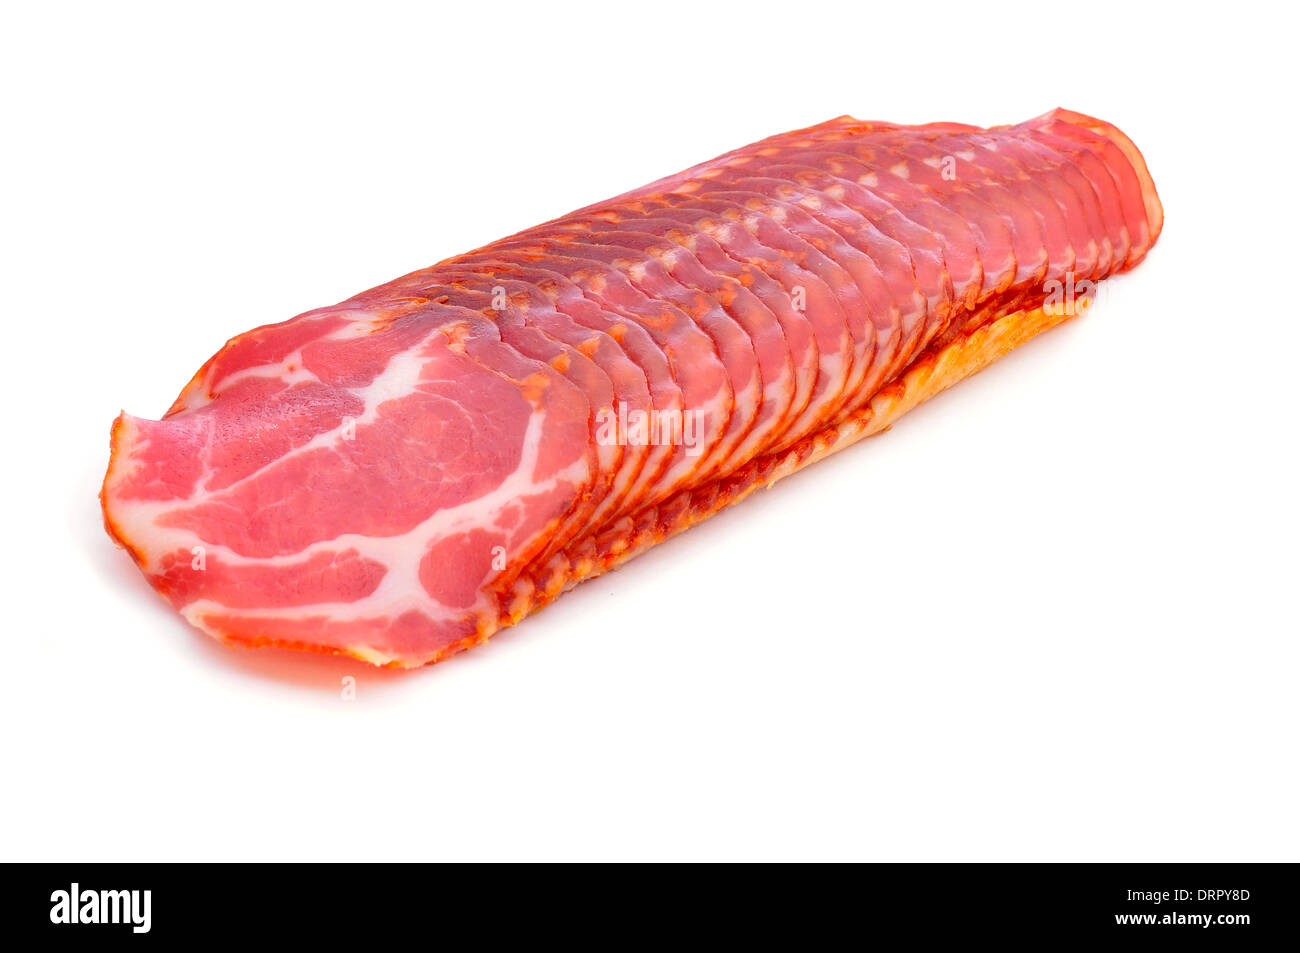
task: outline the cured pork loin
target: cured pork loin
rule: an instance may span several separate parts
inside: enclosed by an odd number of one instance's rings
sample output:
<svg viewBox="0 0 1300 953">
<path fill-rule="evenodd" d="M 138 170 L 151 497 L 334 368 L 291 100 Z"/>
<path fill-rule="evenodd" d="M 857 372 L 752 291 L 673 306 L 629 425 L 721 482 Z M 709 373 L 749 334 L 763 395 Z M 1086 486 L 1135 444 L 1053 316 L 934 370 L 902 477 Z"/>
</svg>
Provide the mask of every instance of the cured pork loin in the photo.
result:
<svg viewBox="0 0 1300 953">
<path fill-rule="evenodd" d="M 112 426 L 112 453 L 101 496 L 107 528 L 157 589 L 189 622 L 227 644 L 308 649 L 404 668 L 435 662 L 491 637 L 564 592 L 808 464 L 886 427 L 903 412 L 1087 306 L 1099 280 L 1140 263 L 1161 233 L 1162 209 L 1144 160 L 1130 139 L 1109 123 L 1060 109 L 1017 125 L 986 129 L 949 123 L 910 127 L 844 117 L 768 139 L 323 308 L 236 336 L 202 367 L 159 422 L 122 415 Z"/>
</svg>

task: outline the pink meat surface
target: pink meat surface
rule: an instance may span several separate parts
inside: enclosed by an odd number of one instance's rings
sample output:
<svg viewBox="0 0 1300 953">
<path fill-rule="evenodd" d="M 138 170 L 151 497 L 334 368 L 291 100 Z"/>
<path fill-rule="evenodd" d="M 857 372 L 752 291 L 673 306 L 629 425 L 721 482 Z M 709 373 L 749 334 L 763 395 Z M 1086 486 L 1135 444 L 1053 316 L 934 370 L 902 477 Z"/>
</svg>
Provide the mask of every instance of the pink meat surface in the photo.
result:
<svg viewBox="0 0 1300 953">
<path fill-rule="evenodd" d="M 478 642 L 550 599 L 545 579 L 579 580 L 629 545 L 636 526 L 666 529 L 702 497 L 725 506 L 728 479 L 837 426 L 927 354 L 1007 313 L 1040 307 L 1053 288 L 1098 280 L 1141 262 L 1161 232 L 1161 208 L 1138 149 L 1112 125 L 1057 109 L 1020 125 L 985 129 L 950 123 L 911 127 L 841 118 L 773 137 L 324 308 L 239 335 L 203 366 L 161 421 L 119 416 L 101 499 L 109 533 L 127 548 L 149 581 L 193 625 L 229 644 L 289 646 L 407 667 L 436 661 Z"/>
</svg>

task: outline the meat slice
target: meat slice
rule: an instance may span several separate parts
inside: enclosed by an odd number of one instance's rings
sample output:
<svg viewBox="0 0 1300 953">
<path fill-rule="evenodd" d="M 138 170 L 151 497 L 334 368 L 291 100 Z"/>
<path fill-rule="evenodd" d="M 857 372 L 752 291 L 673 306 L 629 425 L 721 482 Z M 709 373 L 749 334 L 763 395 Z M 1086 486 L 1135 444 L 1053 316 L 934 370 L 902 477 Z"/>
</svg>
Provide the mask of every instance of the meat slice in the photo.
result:
<svg viewBox="0 0 1300 953">
<path fill-rule="evenodd" d="M 1139 262 L 1153 242 L 1153 231 L 1158 230 L 1159 224 L 1149 219 L 1161 217 L 1158 201 L 1153 201 L 1144 191 L 1139 178 L 1137 165 L 1142 162 L 1140 154 L 1128 139 L 1113 126 L 1079 113 L 1057 110 L 1028 123 L 1023 126 L 1084 145 L 1101 160 L 1113 181 L 1126 224 L 1124 232 L 1129 238 L 1129 251 L 1124 261 L 1125 267 L 1131 267 Z"/>
<path fill-rule="evenodd" d="M 653 232 L 612 230 L 600 233 L 602 244 L 608 241 L 610 247 L 632 249 L 651 259 L 685 289 L 704 298 L 697 308 L 705 309 L 711 304 L 725 312 L 748 343 L 758 376 L 758 395 L 750 408 L 754 411 L 752 418 L 733 417 L 733 427 L 739 429 L 743 420 L 747 428 L 740 443 L 729 451 L 728 457 L 746 460 L 766 449 L 769 436 L 785 419 L 795 397 L 796 383 L 791 350 L 776 318 L 736 275 L 730 265 L 719 263 L 718 270 L 710 270 L 688 249 Z M 737 396 L 737 411 L 741 410 L 741 398 L 748 388 L 739 385 L 745 374 L 741 371 L 732 374 L 733 387 Z M 725 355 L 738 346 L 733 343 L 729 349 L 719 339 L 719 351 Z M 732 334 L 731 329 L 723 329 L 724 339 Z M 639 220 L 634 218 L 629 227 L 636 228 Z"/>
<path fill-rule="evenodd" d="M 380 662 L 391 658 L 389 632 L 415 639 L 433 655 L 459 647 L 496 613 L 489 585 L 507 585 L 548 543 L 596 479 L 595 453 L 588 435 L 589 406 L 585 395 L 546 364 L 526 359 L 502 343 L 495 325 L 473 313 L 421 301 L 388 300 L 342 311 L 350 320 L 313 322 L 320 333 L 287 354 L 269 346 L 275 332 L 219 355 L 205 403 L 153 422 L 122 416 L 113 428 L 114 451 L 103 493 L 109 529 L 126 544 L 152 584 L 198 627 L 246 643 L 301 641 L 279 636 L 325 611 L 320 647 Z"/>
<path fill-rule="evenodd" d="M 468 287 L 461 283 L 439 284 L 423 281 L 419 283 L 423 295 L 439 303 L 472 310 L 495 323 L 503 341 L 524 356 L 547 364 L 564 376 L 587 398 L 589 407 L 588 428 L 594 430 L 602 413 L 608 413 L 614 402 L 613 386 L 608 376 L 580 350 L 546 334 L 525 317 L 529 306 L 550 305 L 543 295 L 519 282 L 496 279 L 498 283 L 487 289 Z M 618 443 L 598 442 L 594 447 L 598 476 L 595 484 L 552 536 L 540 558 L 545 558 L 595 523 L 597 511 L 615 489 L 615 482 L 621 470 L 624 447 Z M 437 277 L 450 282 L 458 276 L 443 270 Z"/>
<path fill-rule="evenodd" d="M 645 297 L 664 306 L 673 321 L 685 319 L 694 324 L 696 333 L 687 336 L 695 348 L 712 347 L 712 359 L 720 363 L 727 385 L 721 399 L 731 412 L 718 422 L 725 425 L 714 442 L 706 427 L 699 429 L 700 444 L 693 448 L 700 458 L 690 472 L 692 480 L 713 479 L 748 436 L 763 401 L 763 384 L 752 341 L 715 298 L 680 283 L 660 261 L 642 250 L 617 243 L 607 234 L 599 244 L 582 240 L 570 232 L 560 232 L 554 236 L 534 236 L 527 240 L 527 245 L 539 241 L 564 254 L 609 267 L 622 276 Z M 694 366 L 699 357 L 666 340 L 665 345 L 683 355 L 683 363 Z M 683 421 L 692 433 L 701 421 Z M 509 250 L 515 244 L 507 241 L 497 247 Z M 697 372 L 692 379 L 703 377 Z"/>
<path fill-rule="evenodd" d="M 910 168 L 922 174 L 912 178 L 937 189 L 936 182 L 950 181 L 958 183 L 977 201 L 996 213 L 1007 227 L 1016 268 L 1010 283 L 1021 287 L 1039 285 L 1048 268 L 1049 256 L 1041 215 L 1035 208 L 1047 204 L 1033 181 L 1022 187 L 1014 188 L 979 161 L 980 156 L 961 139 L 940 143 L 938 135 L 917 136 L 904 134 L 880 135 L 880 141 L 912 161 Z"/>
<path fill-rule="evenodd" d="M 779 200 L 773 195 L 774 183 L 760 179 L 760 190 L 742 190 L 737 187 L 709 192 L 711 200 L 733 202 L 750 212 L 759 212 L 757 237 L 764 238 L 767 244 L 784 249 L 818 265 L 841 301 L 853 347 L 853 365 L 842 392 L 842 401 L 850 401 L 866 387 L 872 370 L 896 348 L 901 335 L 900 301 L 907 301 L 907 292 L 892 287 L 874 261 L 842 236 L 796 205 Z M 842 403 L 827 409 L 832 414 L 842 409 Z M 825 268 L 826 261 L 835 265 L 836 271 Z"/>
<path fill-rule="evenodd" d="M 659 482 L 648 485 L 647 492 L 664 497 L 708 473 L 729 436 L 736 405 L 728 368 L 712 339 L 674 302 L 649 296 L 634 283 L 631 272 L 602 261 L 598 255 L 585 256 L 577 244 L 549 238 L 535 238 L 523 243 L 507 240 L 481 253 L 451 259 L 449 264 L 473 264 L 496 258 L 504 260 L 544 258 L 547 268 L 565 275 L 596 308 L 591 312 L 622 344 L 629 335 L 639 332 L 653 342 L 648 349 L 643 343 L 633 360 L 664 358 L 681 394 L 682 440 L 669 444 L 669 463 Z M 676 417 L 669 415 L 658 419 L 675 426 Z M 657 440 L 662 434 L 648 433 L 645 439 Z M 652 347 L 658 354 L 646 354 Z"/>
<path fill-rule="evenodd" d="M 854 375 L 855 347 L 849 313 L 866 313 L 861 290 L 846 271 L 809 244 L 782 228 L 768 216 L 726 198 L 695 198 L 671 193 L 658 199 L 643 198 L 644 205 L 653 212 L 706 233 L 731 253 L 761 268 L 788 290 L 793 306 L 805 313 L 814 332 L 820 358 L 819 374 L 807 409 L 782 436 L 783 443 L 803 435 L 830 419 L 846 398 L 847 389 Z"/>
<path fill-rule="evenodd" d="M 820 195 L 805 186 L 771 177 L 741 178 L 734 183 L 738 188 L 766 193 L 781 203 L 787 226 L 832 258 L 851 263 L 860 287 L 873 286 L 878 293 L 883 285 L 890 307 L 869 307 L 867 332 L 872 338 L 870 363 L 865 365 L 858 389 L 869 393 L 897 372 L 905 355 L 912 352 L 924 325 L 928 300 L 920 290 L 915 261 L 908 247 L 885 236 L 872 222 L 829 196 Z"/>
<path fill-rule="evenodd" d="M 902 255 L 906 257 L 924 303 L 926 316 L 916 334 L 924 333 L 927 324 L 941 320 L 952 308 L 954 295 L 952 279 L 948 271 L 944 246 L 937 235 L 906 216 L 896 207 L 857 182 L 842 178 L 812 166 L 793 162 L 768 165 L 766 173 L 800 184 L 808 193 L 799 201 L 834 226 L 859 231 L 862 247 L 879 262 L 895 258 L 895 267 L 902 267 Z M 879 241 L 892 242 L 898 249 L 877 247 Z M 904 321 L 908 320 L 912 310 L 904 308 Z M 914 353 L 915 345 L 903 349 L 906 354 Z"/>
<path fill-rule="evenodd" d="M 235 337 L 199 370 L 160 421 L 119 416 L 101 498 L 107 527 L 153 585 L 195 626 L 231 645 L 295 647 L 403 667 L 439 661 L 518 621 L 564 592 L 816 460 L 886 428 L 903 412 L 1078 311 L 1049 307 L 1052 283 L 1101 278 L 1140 263 L 1160 235 L 1164 216 L 1149 171 L 1133 142 L 1108 122 L 1057 109 L 1018 125 L 984 129 L 953 123 L 907 126 L 842 118 L 767 139 L 316 311 Z"/>
<path fill-rule="evenodd" d="M 616 416 L 615 438 L 626 437 L 629 431 L 635 432 L 635 421 L 647 419 L 653 412 L 674 419 L 684 416 L 685 400 L 668 358 L 645 328 L 610 312 L 584 294 L 582 288 L 557 271 L 540 266 L 552 263 L 540 255 L 499 250 L 496 256 L 478 262 L 459 261 L 449 267 L 480 272 L 494 281 L 504 275 L 514 275 L 536 283 L 538 288 L 554 300 L 556 316 L 539 318 L 557 336 L 565 333 L 567 321 L 608 345 L 607 353 L 598 350 L 593 356 L 603 357 L 614 381 L 622 379 L 624 392 L 630 392 L 634 399 L 621 403 Z M 621 439 L 631 455 L 645 451 L 645 458 L 625 496 L 626 505 L 638 505 L 650 488 L 656 486 L 674 464 L 680 469 L 686 462 L 684 448 L 668 443 Z M 597 443 L 607 438 L 605 427 L 592 434 Z M 630 423 L 624 427 L 624 416 Z M 644 395 L 639 389 L 643 381 Z"/>
<path fill-rule="evenodd" d="M 1056 123 L 1031 121 L 1025 128 L 1031 140 L 1054 151 L 1061 161 L 1078 169 L 1094 193 L 1112 253 L 1110 265 L 1099 270 L 1098 278 L 1116 273 L 1124 267 L 1128 259 L 1132 243 L 1123 203 L 1113 175 L 1091 144 L 1068 135 Z"/>
<path fill-rule="evenodd" d="M 1074 274 L 1081 268 L 1081 259 L 1076 243 L 1088 246 L 1089 238 L 1083 230 L 1086 221 L 1077 195 L 1055 169 L 1043 167 L 1033 154 L 1013 140 L 1002 141 L 981 135 L 977 132 L 943 135 L 936 139 L 936 146 L 954 156 L 958 162 L 968 162 L 1012 189 L 1022 189 L 1034 214 L 1038 217 L 1048 255 L 1047 269 L 1056 274 Z M 1029 174 L 1035 171 L 1042 173 L 1037 176 Z M 1089 265 L 1088 260 L 1082 260 L 1082 265 Z M 1077 232 L 1071 224 L 1077 222 Z"/>
<path fill-rule="evenodd" d="M 1067 221 L 1071 225 L 1076 257 L 1074 273 L 1078 279 L 1099 279 L 1110 273 L 1114 256 L 1113 247 L 1095 190 L 1079 169 L 1069 162 L 1067 157 L 1040 142 L 1027 138 L 985 136 L 984 145 L 1004 152 L 1035 180 L 1046 185 L 1058 180 L 1064 185 L 1055 192 L 1057 203 L 1065 212 Z"/>
<path fill-rule="evenodd" d="M 717 200 L 730 198 L 751 211 L 762 211 L 797 239 L 806 243 L 845 267 L 864 299 L 863 322 L 851 326 L 857 344 L 853 374 L 847 379 L 846 394 L 870 393 L 882 380 L 893 375 L 905 354 L 912 353 L 923 327 L 927 301 L 918 286 L 918 276 L 908 247 L 882 234 L 868 218 L 840 203 L 834 196 L 820 194 L 801 184 L 777 178 L 749 176 L 743 166 L 710 171 L 708 195 Z"/>
<path fill-rule="evenodd" d="M 891 163 L 890 167 L 876 167 L 837 141 L 817 144 L 801 155 L 792 150 L 789 157 L 813 163 L 828 170 L 840 179 L 853 183 L 889 205 L 911 222 L 933 234 L 943 247 L 948 273 L 957 300 L 971 310 L 992 293 L 993 278 L 987 279 L 977 237 L 969 221 L 932 195 L 891 171 L 898 163 Z"/>
<path fill-rule="evenodd" d="M 810 293 L 829 303 L 834 298 L 817 277 L 801 270 L 772 249 L 756 241 L 744 228 L 712 228 L 710 220 L 702 218 L 692 223 L 666 216 L 667 204 L 640 199 L 623 211 L 607 208 L 568 217 L 556 226 L 602 237 L 631 228 L 644 229 L 647 234 L 659 235 L 690 253 L 714 275 L 731 277 L 754 295 L 778 324 L 795 374 L 794 394 L 785 415 L 773 424 L 771 434 L 763 435 L 762 453 L 770 450 L 821 401 L 813 401 L 830 382 L 839 380 L 849 354 L 849 343 L 842 326 L 834 321 L 833 306 L 812 308 L 819 322 L 815 328 L 809 320 L 807 303 Z M 756 338 L 756 350 L 763 346 Z"/>
<path fill-rule="evenodd" d="M 710 190 L 714 182 L 727 182 L 756 174 L 757 168 L 771 172 L 784 163 L 804 163 L 820 173 L 831 172 L 857 192 L 868 191 L 874 204 L 882 204 L 942 238 L 945 245 L 951 283 L 956 283 L 958 295 L 972 305 L 983 295 L 984 271 L 970 224 L 941 203 L 928 201 L 929 197 L 883 163 L 866 164 L 853 152 L 864 134 L 908 128 L 891 124 L 865 123 L 844 116 L 806 129 L 766 139 L 638 189 L 610 202 L 674 190 L 692 194 Z M 883 226 L 884 217 L 871 219 Z"/>
</svg>

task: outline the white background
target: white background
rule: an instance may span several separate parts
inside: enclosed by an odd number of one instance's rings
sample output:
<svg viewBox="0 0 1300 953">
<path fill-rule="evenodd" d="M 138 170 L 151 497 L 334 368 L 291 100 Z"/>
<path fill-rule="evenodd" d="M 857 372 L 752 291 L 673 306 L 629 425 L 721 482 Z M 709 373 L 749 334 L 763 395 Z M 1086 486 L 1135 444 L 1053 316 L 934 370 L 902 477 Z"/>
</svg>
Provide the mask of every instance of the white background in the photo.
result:
<svg viewBox="0 0 1300 953">
<path fill-rule="evenodd" d="M 7 11 L 0 60 L 4 395 L 3 689 L 0 693 L 0 856 L 9 859 L 503 858 L 1300 859 L 1296 585 L 1296 128 L 1287 31 L 1241 4 L 1206 9 L 1124 3 L 1051 13 L 1050 5 L 800 3 L 468 5 L 28 5 Z M 352 293 L 768 134 L 846 114 L 898 121 L 1018 122 L 1061 104 L 1115 122 L 1143 148 L 1168 213 L 1165 234 L 1145 265 L 1110 284 L 1099 306 L 913 413 L 887 434 L 838 455 L 577 592 L 486 646 L 435 668 L 402 674 L 280 652 L 233 652 L 203 638 L 165 607 L 102 530 L 96 496 L 107 460 L 109 424 L 120 409 L 155 418 L 226 338 Z M 355 702 L 340 699 L 343 676 L 359 679 Z"/>
</svg>

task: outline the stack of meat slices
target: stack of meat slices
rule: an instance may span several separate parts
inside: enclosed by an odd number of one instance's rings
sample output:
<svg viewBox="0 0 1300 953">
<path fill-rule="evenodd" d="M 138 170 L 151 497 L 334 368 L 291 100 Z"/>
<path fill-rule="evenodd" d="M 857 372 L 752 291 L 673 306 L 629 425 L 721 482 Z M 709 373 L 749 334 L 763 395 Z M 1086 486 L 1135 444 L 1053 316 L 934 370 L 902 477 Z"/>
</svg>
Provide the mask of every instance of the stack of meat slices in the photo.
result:
<svg viewBox="0 0 1300 953">
<path fill-rule="evenodd" d="M 1163 213 L 1138 149 L 1112 125 L 1058 109 L 1018 126 L 984 129 L 950 123 L 908 127 L 843 118 L 766 140 L 322 309 L 236 337 L 199 371 L 161 422 L 120 416 L 102 497 L 108 529 L 131 553 L 151 583 L 197 627 L 231 644 L 291 646 L 408 667 L 439 660 L 522 618 L 563 591 L 833 450 L 880 429 L 900 413 L 1086 305 L 1100 280 L 1141 262 L 1159 235 Z"/>
</svg>

